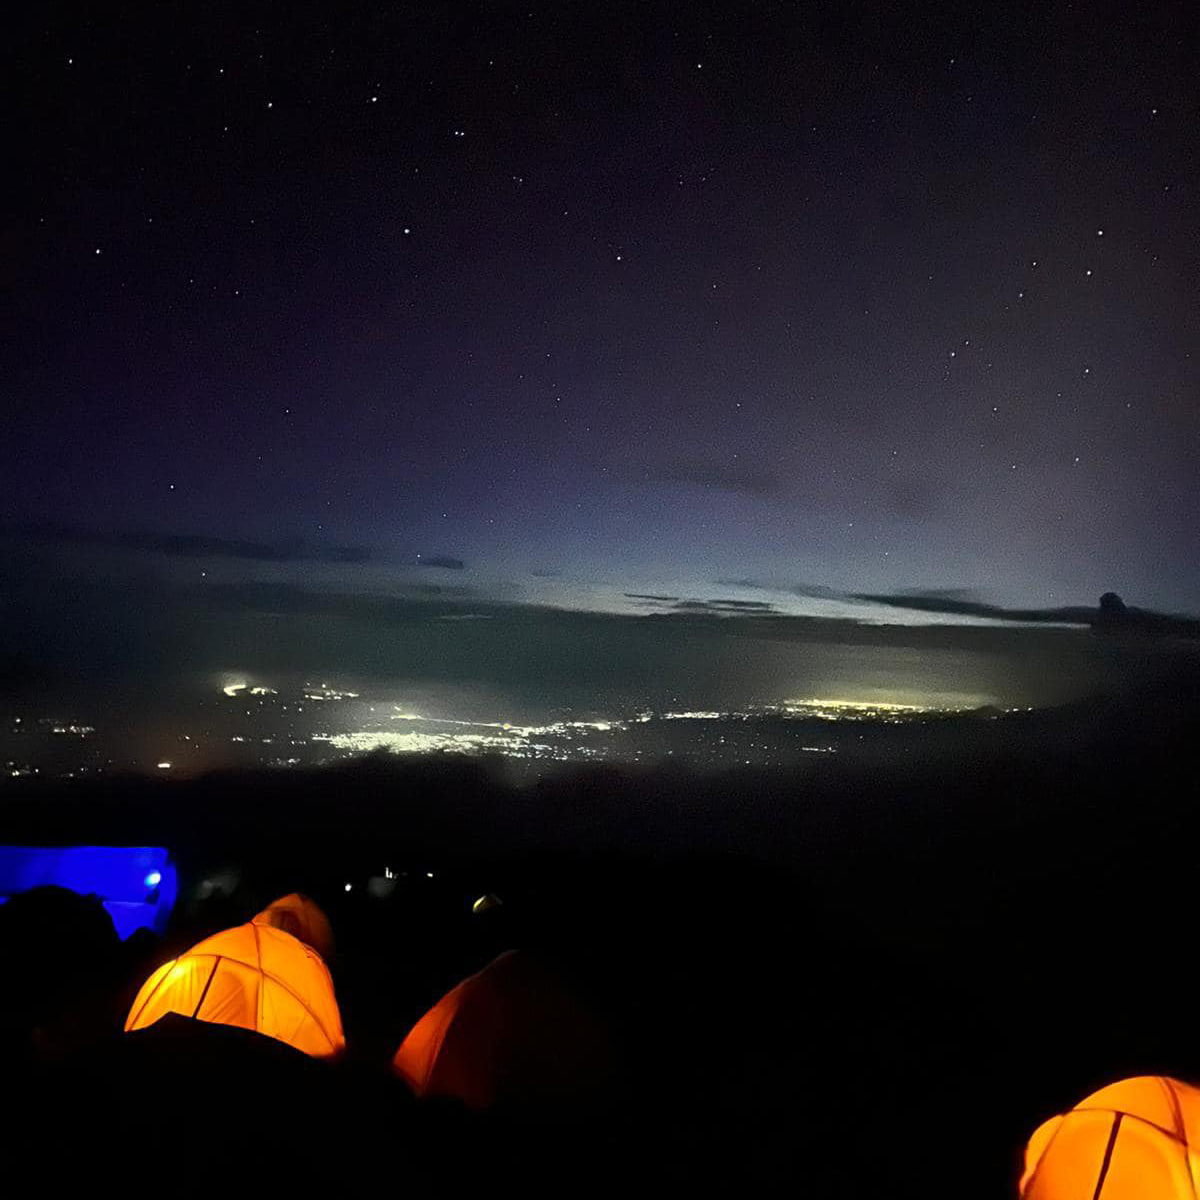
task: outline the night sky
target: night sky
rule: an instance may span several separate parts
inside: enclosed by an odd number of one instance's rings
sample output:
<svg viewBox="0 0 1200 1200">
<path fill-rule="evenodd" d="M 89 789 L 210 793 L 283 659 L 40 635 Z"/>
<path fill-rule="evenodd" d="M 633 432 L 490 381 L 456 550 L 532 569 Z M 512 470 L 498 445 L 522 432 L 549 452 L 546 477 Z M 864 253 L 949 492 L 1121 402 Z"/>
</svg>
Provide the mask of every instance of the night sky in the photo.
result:
<svg viewBox="0 0 1200 1200">
<path fill-rule="evenodd" d="M 602 610 L 784 613 L 925 622 L 935 614 L 865 605 L 854 597 L 918 592 L 1035 608 L 1091 602 L 1110 587 L 1145 607 L 1194 612 L 1200 597 L 1200 356 L 1196 19 L 1189 5 L 835 5 L 541 5 L 35 6 L 9 32 L 17 143 L 7 165 L 0 513 L 12 560 L 119 581 L 154 578 L 186 591 L 264 585 Z"/>
</svg>

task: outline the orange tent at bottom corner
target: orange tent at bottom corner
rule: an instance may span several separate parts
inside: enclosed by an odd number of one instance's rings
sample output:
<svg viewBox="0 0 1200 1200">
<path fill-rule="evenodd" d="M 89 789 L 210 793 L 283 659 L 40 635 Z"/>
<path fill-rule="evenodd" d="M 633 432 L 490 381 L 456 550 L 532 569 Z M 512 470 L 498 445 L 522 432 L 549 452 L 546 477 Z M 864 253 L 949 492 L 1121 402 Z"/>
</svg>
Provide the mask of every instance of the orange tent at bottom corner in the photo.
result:
<svg viewBox="0 0 1200 1200">
<path fill-rule="evenodd" d="M 1034 1133 L 1026 1146 L 1025 1167 L 1020 1183 L 1020 1200 L 1194 1200 L 1200 1193 L 1200 1089 L 1161 1075 L 1129 1078 L 1099 1089 L 1066 1113 L 1047 1120 Z"/>
<path fill-rule="evenodd" d="M 171 1012 L 199 1020 L 245 1028 L 276 1039 L 314 1057 L 332 1057 L 344 1050 L 344 1037 L 332 980 L 321 957 L 287 932 L 252 922 L 217 933 L 156 970 L 139 990 L 125 1024 L 126 1033 L 146 1028 Z"/>
</svg>

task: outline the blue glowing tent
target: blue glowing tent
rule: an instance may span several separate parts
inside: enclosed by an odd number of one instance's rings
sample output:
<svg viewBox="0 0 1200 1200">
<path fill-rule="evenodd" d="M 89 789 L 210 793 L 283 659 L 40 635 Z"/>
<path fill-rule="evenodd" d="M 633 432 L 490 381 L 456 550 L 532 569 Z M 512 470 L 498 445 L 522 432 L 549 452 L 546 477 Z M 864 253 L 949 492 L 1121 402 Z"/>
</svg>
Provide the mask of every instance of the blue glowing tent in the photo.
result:
<svg viewBox="0 0 1200 1200">
<path fill-rule="evenodd" d="M 61 886 L 82 894 L 97 894 L 111 916 L 119 936 L 124 939 L 140 927 L 163 933 L 176 899 L 178 875 L 166 849 L 158 847 L 74 846 L 62 847 L 0 846 L 0 903 L 15 894 L 48 884 Z"/>
</svg>

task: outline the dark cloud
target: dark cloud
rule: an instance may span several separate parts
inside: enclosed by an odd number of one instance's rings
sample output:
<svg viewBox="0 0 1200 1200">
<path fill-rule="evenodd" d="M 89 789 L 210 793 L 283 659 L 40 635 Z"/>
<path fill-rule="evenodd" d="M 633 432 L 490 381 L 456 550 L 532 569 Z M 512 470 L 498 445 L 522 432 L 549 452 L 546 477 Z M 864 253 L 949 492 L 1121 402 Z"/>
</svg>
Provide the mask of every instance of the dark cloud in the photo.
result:
<svg viewBox="0 0 1200 1200">
<path fill-rule="evenodd" d="M 893 594 L 899 597 L 912 596 L 929 600 L 942 599 L 951 602 L 975 602 L 980 600 L 979 593 L 973 588 L 955 586 L 937 588 L 931 587 L 899 590 Z"/>
<path fill-rule="evenodd" d="M 423 555 L 418 557 L 418 566 L 460 571 L 466 569 L 466 564 L 463 560 L 456 557 L 440 555 Z"/>
<path fill-rule="evenodd" d="M 937 614 L 974 617 L 1025 623 L 1091 625 L 1096 617 L 1097 609 L 1093 607 L 1069 606 L 1054 608 L 1011 608 L 979 601 L 972 592 L 962 589 L 945 589 L 884 594 L 880 593 L 848 593 L 848 599 L 890 607 Z"/>
<path fill-rule="evenodd" d="M 31 524 L 0 529 L 0 537 L 9 542 L 63 549 L 104 549 L 155 554 L 178 558 L 225 558 L 243 561 L 280 564 L 319 563 L 349 565 L 386 563 L 456 571 L 467 570 L 467 563 L 459 557 L 444 554 L 420 555 L 410 558 L 381 552 L 359 545 L 320 544 L 300 539 L 265 541 L 225 538 L 193 533 L 156 533 L 136 531 L 104 531 L 62 524 Z"/>
<path fill-rule="evenodd" d="M 773 582 L 750 578 L 715 579 L 716 587 L 737 587 L 747 590 L 772 591 L 808 598 L 845 601 L 853 598 L 844 593 L 832 588 L 818 585 Z"/>
<path fill-rule="evenodd" d="M 479 595 L 479 590 L 468 585 L 452 584 L 413 583 L 407 586 L 402 590 L 414 594 L 460 598 L 465 598 Z"/>
<path fill-rule="evenodd" d="M 698 462 L 689 463 L 679 462 L 656 474 L 655 478 L 659 483 L 678 484 L 749 495 L 764 496 L 775 495 L 779 490 L 779 479 L 771 474 L 721 464 Z"/>
<path fill-rule="evenodd" d="M 763 601 L 751 601 L 729 598 L 698 599 L 681 599 L 674 597 L 628 594 L 643 606 L 658 609 L 660 613 L 685 615 L 702 614 L 724 616 L 732 615 L 761 616 L 774 614 L 778 611 L 773 604 Z"/>
<path fill-rule="evenodd" d="M 683 599 L 677 596 L 669 595 L 625 592 L 624 596 L 642 607 L 656 610 L 660 613 L 689 614 L 709 614 L 726 615 L 730 614 L 763 615 L 774 613 L 776 607 L 769 602 L 724 598 L 701 599 L 697 598 Z"/>
<path fill-rule="evenodd" d="M 354 564 L 371 562 L 375 557 L 369 549 L 360 546 L 320 545 L 297 539 L 268 542 L 223 538 L 200 534 L 165 534 L 131 531 L 103 531 L 68 525 L 26 525 L 0 530 L 0 535 L 10 540 L 58 547 L 127 550 L 177 557 L 200 558 L 220 557 L 249 561 L 280 563 L 319 562 Z"/>
<path fill-rule="evenodd" d="M 1178 638 L 1200 638 L 1200 620 L 1186 615 L 1166 614 L 1126 605 L 1114 592 L 1101 597 L 1098 606 L 1068 606 L 1053 608 L 1013 608 L 990 604 L 974 599 L 971 592 L 960 588 L 910 593 L 886 594 L 851 594 L 849 598 L 897 608 L 950 615 L 990 618 L 1015 623 L 1089 626 L 1100 633 L 1129 633 Z"/>
<path fill-rule="evenodd" d="M 724 578 L 713 580 L 718 587 L 736 587 L 751 590 L 784 590 L 767 582 L 749 578 Z"/>
<path fill-rule="evenodd" d="M 1037 608 L 1008 607 L 983 601 L 974 590 L 960 587 L 934 588 L 886 593 L 846 592 L 818 585 L 775 583 L 749 578 L 715 580 L 718 585 L 779 592 L 806 598 L 840 601 L 846 604 L 877 605 L 912 612 L 985 619 L 1024 624 L 1044 624 L 1094 626 L 1101 611 L 1098 607 L 1080 605 Z M 1145 628 L 1152 621 L 1187 622 L 1187 618 L 1166 617 L 1143 610 L 1121 608 L 1119 615 L 1109 618 L 1108 625 L 1138 622 Z"/>
<path fill-rule="evenodd" d="M 680 609 L 699 606 L 713 612 L 747 613 L 762 614 L 776 611 L 775 606 L 769 602 L 761 601 L 752 601 L 730 598 L 721 598 L 704 601 L 691 601 L 683 602 L 678 606 Z"/>
</svg>

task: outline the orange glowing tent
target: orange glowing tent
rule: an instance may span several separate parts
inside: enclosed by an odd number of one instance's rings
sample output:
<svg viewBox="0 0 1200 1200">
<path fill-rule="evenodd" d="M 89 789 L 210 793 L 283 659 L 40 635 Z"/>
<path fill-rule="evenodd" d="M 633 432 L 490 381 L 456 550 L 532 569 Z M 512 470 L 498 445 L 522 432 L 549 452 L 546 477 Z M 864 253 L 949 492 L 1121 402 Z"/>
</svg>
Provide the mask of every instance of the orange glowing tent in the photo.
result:
<svg viewBox="0 0 1200 1200">
<path fill-rule="evenodd" d="M 615 1044 L 604 1024 L 555 976 L 523 952 L 509 951 L 453 988 L 422 1017 L 405 1038 L 393 1059 L 393 1068 L 417 1096 L 454 1098 L 476 1111 L 500 1108 L 510 1112 L 535 1110 L 544 1115 L 569 1116 L 577 1103 L 589 1104 L 604 1096 L 615 1075 Z"/>
<path fill-rule="evenodd" d="M 132 1006 L 124 1028 L 127 1032 L 148 1027 L 170 1012 L 199 1020 L 240 1027 L 278 1039 L 314 1057 L 332 1057 L 344 1049 L 344 1037 L 332 980 L 323 960 L 314 950 L 283 930 L 253 921 L 215 934 L 156 970 L 143 985 Z"/>
<path fill-rule="evenodd" d="M 1035 1131 L 1026 1148 L 1025 1169 L 1019 1186 L 1022 1200 L 1192 1200 L 1200 1194 L 1200 1089 L 1160 1075 L 1125 1079 L 1093 1093 L 1067 1113 L 1049 1119 Z"/>
<path fill-rule="evenodd" d="M 331 925 L 323 910 L 308 896 L 298 893 L 291 893 L 274 901 L 252 919 L 254 923 L 282 930 L 312 948 L 324 959 L 329 959 L 333 953 L 334 943 Z"/>
</svg>

